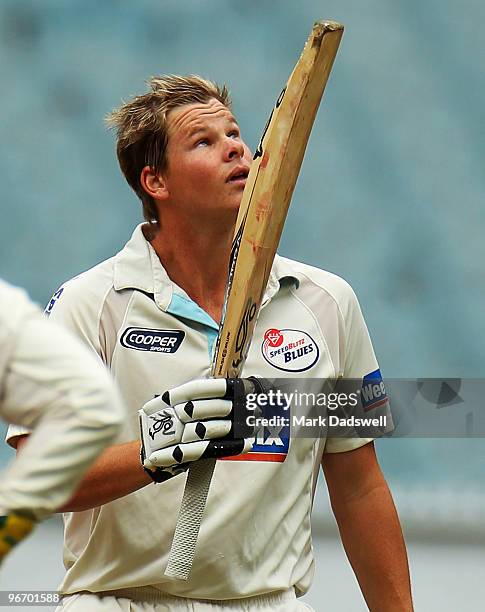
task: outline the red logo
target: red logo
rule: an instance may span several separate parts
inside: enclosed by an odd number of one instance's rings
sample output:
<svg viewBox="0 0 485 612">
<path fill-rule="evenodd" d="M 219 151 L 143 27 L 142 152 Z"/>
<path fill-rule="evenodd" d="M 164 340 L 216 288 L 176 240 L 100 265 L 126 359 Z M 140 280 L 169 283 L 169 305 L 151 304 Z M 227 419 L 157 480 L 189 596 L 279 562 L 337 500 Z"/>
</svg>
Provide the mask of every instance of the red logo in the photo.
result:
<svg viewBox="0 0 485 612">
<path fill-rule="evenodd" d="M 264 337 L 265 343 L 269 344 L 273 348 L 281 346 L 284 340 L 283 335 L 278 329 L 273 328 L 266 331 Z"/>
</svg>

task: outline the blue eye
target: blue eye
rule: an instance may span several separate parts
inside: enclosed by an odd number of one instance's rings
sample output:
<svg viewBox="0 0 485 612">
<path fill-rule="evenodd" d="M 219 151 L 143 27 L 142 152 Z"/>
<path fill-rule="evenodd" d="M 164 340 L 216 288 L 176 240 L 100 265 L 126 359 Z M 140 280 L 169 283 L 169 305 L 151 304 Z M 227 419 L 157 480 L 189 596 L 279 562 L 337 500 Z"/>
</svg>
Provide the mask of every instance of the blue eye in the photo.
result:
<svg viewBox="0 0 485 612">
<path fill-rule="evenodd" d="M 209 143 L 210 142 L 206 139 L 202 139 L 196 142 L 196 147 L 203 146 L 207 146 Z"/>
</svg>

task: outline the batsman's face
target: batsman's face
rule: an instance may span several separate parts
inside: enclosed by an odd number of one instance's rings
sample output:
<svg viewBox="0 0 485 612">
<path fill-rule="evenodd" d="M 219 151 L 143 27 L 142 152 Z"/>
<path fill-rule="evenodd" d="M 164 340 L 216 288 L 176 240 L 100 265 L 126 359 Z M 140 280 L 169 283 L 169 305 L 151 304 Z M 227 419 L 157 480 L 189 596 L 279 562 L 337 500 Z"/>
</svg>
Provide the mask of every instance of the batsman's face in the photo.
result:
<svg viewBox="0 0 485 612">
<path fill-rule="evenodd" d="M 220 213 L 223 209 L 237 211 L 246 182 L 252 157 L 249 149 L 242 140 L 238 124 L 229 109 L 217 100 L 213 99 L 206 104 L 198 103 L 181 106 L 170 112 L 167 119 L 168 125 L 168 144 L 167 153 L 168 165 L 164 177 L 171 202 L 184 211 L 193 214 L 212 211 Z"/>
</svg>

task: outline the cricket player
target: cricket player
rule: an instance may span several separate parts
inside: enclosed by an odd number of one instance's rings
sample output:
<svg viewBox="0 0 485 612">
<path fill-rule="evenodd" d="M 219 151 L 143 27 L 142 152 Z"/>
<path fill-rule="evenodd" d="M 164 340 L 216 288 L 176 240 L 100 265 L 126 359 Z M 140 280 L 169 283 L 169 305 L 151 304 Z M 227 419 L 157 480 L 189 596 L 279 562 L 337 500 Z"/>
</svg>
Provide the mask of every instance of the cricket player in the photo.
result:
<svg viewBox="0 0 485 612">
<path fill-rule="evenodd" d="M 0 416 L 8 422 L 33 428 L 33 435 L 20 455 L 2 475 L 0 486 L 0 562 L 15 545 L 30 533 L 35 523 L 56 511 L 74 491 L 85 471 L 105 446 L 112 443 L 124 416 L 121 399 L 104 367 L 72 334 L 53 323 L 49 323 L 23 291 L 0 280 Z"/>
<path fill-rule="evenodd" d="M 309 609 L 298 599 L 311 585 L 314 568 L 310 523 L 312 501 L 320 464 L 324 471 L 343 543 L 370 610 L 408 612 L 412 609 L 406 552 L 396 511 L 369 438 L 301 437 L 289 440 L 283 433 L 256 438 L 231 436 L 235 406 L 265 378 L 290 377 L 380 379 L 379 369 L 356 297 L 346 282 L 328 272 L 276 256 L 241 382 L 207 380 L 222 310 L 234 225 L 252 158 L 231 108 L 227 89 L 196 76 L 151 78 L 148 92 L 128 101 L 110 115 L 109 122 L 117 131 L 117 156 L 124 176 L 142 203 L 145 220 L 118 254 L 62 285 L 47 308 L 52 318 L 71 329 L 109 366 L 120 386 L 129 411 L 121 443 L 107 449 L 88 473 L 77 492 L 64 506 L 66 527 L 64 557 L 67 573 L 59 589 L 64 595 L 63 612 L 135 610 L 141 612 L 225 610 L 291 612 Z M 185 482 L 185 471 L 193 460 L 225 456 L 217 462 L 189 581 L 174 580 L 164 575 Z M 318 612 L 339 609 L 338 602 L 322 602 Z M 22 431 L 10 432 L 9 441 L 15 446 Z"/>
</svg>

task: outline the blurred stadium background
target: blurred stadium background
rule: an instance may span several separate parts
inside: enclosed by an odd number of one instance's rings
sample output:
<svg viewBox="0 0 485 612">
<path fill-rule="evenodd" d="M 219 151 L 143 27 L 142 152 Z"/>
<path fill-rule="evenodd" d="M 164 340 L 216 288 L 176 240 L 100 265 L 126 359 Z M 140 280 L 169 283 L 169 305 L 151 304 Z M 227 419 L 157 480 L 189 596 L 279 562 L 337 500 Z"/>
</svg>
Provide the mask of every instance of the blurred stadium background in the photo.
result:
<svg viewBox="0 0 485 612">
<path fill-rule="evenodd" d="M 144 90 L 144 78 L 157 73 L 197 73 L 229 84 L 245 139 L 254 148 L 276 95 L 291 71 L 314 20 L 328 17 L 345 23 L 346 31 L 329 86 L 313 131 L 279 252 L 346 277 L 358 294 L 385 378 L 418 377 L 484 378 L 485 312 L 484 222 L 485 84 L 483 77 L 485 3 L 481 0 L 412 0 L 390 3 L 383 0 L 327 0 L 317 5 L 310 0 L 247 0 L 239 3 L 216 0 L 141 0 L 137 2 L 78 0 L 3 0 L 0 6 L 1 139 L 0 166 L 1 219 L 0 276 L 27 288 L 33 298 L 44 305 L 60 282 L 110 256 L 122 246 L 141 217 L 140 205 L 119 174 L 111 135 L 103 127 L 103 116 L 125 98 Z M 483 610 L 485 553 L 485 442 L 481 439 L 404 439 L 378 442 L 381 463 L 394 492 L 408 540 L 417 611 L 472 612 Z M 308 599 L 318 611 L 354 612 L 365 608 L 340 547 L 323 486 L 318 491 L 315 512 L 316 581 Z M 54 518 L 12 556 L 0 576 L 0 589 L 54 589 L 60 576 L 60 522 Z M 3 445 L 0 460 L 4 466 L 13 454 Z"/>
</svg>

